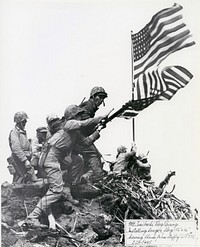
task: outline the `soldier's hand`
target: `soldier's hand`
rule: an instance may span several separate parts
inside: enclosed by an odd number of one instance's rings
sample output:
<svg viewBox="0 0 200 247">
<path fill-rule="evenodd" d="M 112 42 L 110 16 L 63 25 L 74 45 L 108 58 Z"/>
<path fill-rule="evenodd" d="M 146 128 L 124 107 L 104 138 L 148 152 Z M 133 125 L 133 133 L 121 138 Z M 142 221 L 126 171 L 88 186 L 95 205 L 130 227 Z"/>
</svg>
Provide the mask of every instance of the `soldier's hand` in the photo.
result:
<svg viewBox="0 0 200 247">
<path fill-rule="evenodd" d="M 99 132 L 104 128 L 107 126 L 105 125 L 100 124 L 98 125 L 96 130 Z"/>
<path fill-rule="evenodd" d="M 31 165 L 29 161 L 27 160 L 26 159 L 25 164 L 26 169 L 30 169 L 31 167 Z"/>
</svg>

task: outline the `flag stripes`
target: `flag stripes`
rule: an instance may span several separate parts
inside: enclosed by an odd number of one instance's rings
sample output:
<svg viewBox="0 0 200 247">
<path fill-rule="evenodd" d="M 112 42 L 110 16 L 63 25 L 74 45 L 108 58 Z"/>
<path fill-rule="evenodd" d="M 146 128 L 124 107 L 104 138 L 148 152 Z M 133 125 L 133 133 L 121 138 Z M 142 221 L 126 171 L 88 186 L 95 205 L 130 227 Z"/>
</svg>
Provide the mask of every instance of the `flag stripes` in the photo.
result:
<svg viewBox="0 0 200 247">
<path fill-rule="evenodd" d="M 162 10 L 153 16 L 151 20 L 141 31 L 137 33 L 132 35 L 133 50 L 134 56 L 134 81 L 143 73 L 148 70 L 152 69 L 153 66 L 157 66 L 168 56 L 172 53 L 186 47 L 191 46 L 195 44 L 191 37 L 190 32 L 182 21 L 182 15 L 178 12 L 183 8 L 179 5 L 175 4 L 173 7 L 166 9 Z"/>
<path fill-rule="evenodd" d="M 162 93 L 162 95 L 160 95 L 159 99 L 166 99 L 168 100 L 172 98 L 180 88 L 182 88 L 186 86 L 192 78 L 193 76 L 188 70 L 183 67 L 179 66 L 172 66 L 168 67 L 162 71 L 162 78 L 165 83 L 167 86 L 167 90 Z"/>
<path fill-rule="evenodd" d="M 141 111 L 150 105 L 155 101 L 157 100 L 158 96 L 157 95 L 147 98 L 136 100 L 132 100 L 128 102 L 124 105 L 123 106 L 124 110 L 123 113 L 119 114 L 118 118 L 119 117 L 120 117 L 124 118 L 129 119 L 138 115 L 140 111 Z"/>
<path fill-rule="evenodd" d="M 168 99 L 168 100 L 181 88 L 185 87 L 190 80 L 191 80 L 193 76 L 188 70 L 181 66 L 168 66 L 170 67 L 165 67 L 162 71 L 159 67 L 155 70 L 150 71 L 140 75 L 135 85 L 134 95 L 134 99 L 139 100 L 137 99 L 142 99 L 155 96 L 157 95 L 159 97 L 156 99 Z"/>
<path fill-rule="evenodd" d="M 133 91 L 133 99 L 122 106 L 117 116 L 129 119 L 138 115 L 138 113 L 150 105 L 157 100 L 168 100 L 172 98 L 180 88 L 185 87 L 192 78 L 193 76 L 188 70 L 181 66 L 170 66 L 163 69 L 159 67 L 160 63 L 169 55 L 177 51 L 195 44 L 190 33 L 185 24 L 182 20 L 182 16 L 180 12 L 182 10 L 182 6 L 175 4 L 170 8 L 164 9 L 155 14 L 147 25 L 137 33 L 131 35 L 133 51 L 133 69 L 134 73 L 133 80 L 134 78 Z"/>
</svg>

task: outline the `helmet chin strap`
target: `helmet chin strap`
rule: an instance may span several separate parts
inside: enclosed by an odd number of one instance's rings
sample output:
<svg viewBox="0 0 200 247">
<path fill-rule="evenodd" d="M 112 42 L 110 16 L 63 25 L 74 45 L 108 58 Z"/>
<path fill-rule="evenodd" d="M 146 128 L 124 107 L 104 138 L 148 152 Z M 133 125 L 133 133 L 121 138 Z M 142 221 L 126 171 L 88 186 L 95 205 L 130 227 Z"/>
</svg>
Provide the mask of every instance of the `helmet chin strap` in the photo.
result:
<svg viewBox="0 0 200 247">
<path fill-rule="evenodd" d="M 23 127 L 22 122 L 19 122 L 19 126 L 21 130 L 24 130 L 24 125 Z"/>
</svg>

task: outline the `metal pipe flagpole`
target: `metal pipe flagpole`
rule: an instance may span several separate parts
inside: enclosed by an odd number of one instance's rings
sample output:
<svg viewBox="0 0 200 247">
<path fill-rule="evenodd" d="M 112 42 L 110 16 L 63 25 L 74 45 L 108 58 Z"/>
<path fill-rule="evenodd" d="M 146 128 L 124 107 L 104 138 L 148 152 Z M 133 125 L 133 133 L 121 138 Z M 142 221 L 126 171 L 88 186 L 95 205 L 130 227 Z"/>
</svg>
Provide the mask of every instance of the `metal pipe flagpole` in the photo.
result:
<svg viewBox="0 0 200 247">
<path fill-rule="evenodd" d="M 131 31 L 131 75 L 132 79 L 131 77 L 132 89 L 132 100 L 134 100 L 134 86 L 135 88 L 134 79 L 134 66 L 133 68 L 134 62 L 134 52 L 132 39 L 133 31 Z M 133 116 L 132 121 L 132 125 L 133 137 L 133 141 L 135 141 L 135 120 Z"/>
</svg>

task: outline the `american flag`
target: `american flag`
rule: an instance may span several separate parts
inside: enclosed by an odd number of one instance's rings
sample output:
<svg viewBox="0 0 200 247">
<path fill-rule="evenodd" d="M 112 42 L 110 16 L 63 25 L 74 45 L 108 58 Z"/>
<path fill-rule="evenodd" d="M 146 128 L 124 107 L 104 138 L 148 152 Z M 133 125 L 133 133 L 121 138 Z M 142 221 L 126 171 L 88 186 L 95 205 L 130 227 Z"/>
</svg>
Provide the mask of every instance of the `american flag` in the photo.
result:
<svg viewBox="0 0 200 247">
<path fill-rule="evenodd" d="M 192 78 L 193 76 L 188 70 L 181 66 L 171 66 L 163 68 L 165 69 L 160 69 L 160 67 L 158 67 L 154 70 L 152 70 L 140 75 L 136 82 L 135 86 L 134 95 L 134 99 L 138 100 L 140 99 L 152 97 L 157 95 L 157 100 L 169 100 L 175 95 L 178 90 L 186 86 Z"/>
<path fill-rule="evenodd" d="M 175 3 L 171 8 L 167 8 L 160 11 L 153 16 L 151 20 L 142 30 L 137 33 L 132 35 L 133 55 L 133 67 L 134 75 L 133 96 L 134 100 L 127 102 L 123 107 L 124 110 L 120 117 L 129 118 L 137 116 L 139 112 L 147 107 L 157 100 L 168 100 L 172 98 L 180 88 L 182 88 L 190 81 L 193 76 L 188 70 L 180 66 L 170 66 L 163 69 L 159 67 L 160 63 L 168 56 L 172 53 L 195 44 L 189 31 L 186 26 L 182 21 L 182 16 L 180 13 L 183 7 Z"/>
<path fill-rule="evenodd" d="M 168 56 L 172 53 L 184 48 L 194 45 L 196 43 L 192 40 L 190 32 L 182 21 L 182 16 L 180 13 L 183 7 L 175 3 L 172 7 L 164 9 L 160 11 L 153 16 L 151 20 L 142 30 L 137 33 L 132 35 L 133 52 L 134 68 L 134 81 L 142 74 L 147 71 L 152 69 L 152 67 L 157 66 Z"/>
<path fill-rule="evenodd" d="M 132 100 L 128 102 L 124 105 L 121 108 L 125 110 L 117 116 L 125 119 L 129 119 L 134 117 L 138 115 L 140 111 L 141 111 L 150 105 L 156 100 L 158 99 L 158 95 L 154 95 L 154 96 L 147 98 L 136 100 Z"/>
</svg>

